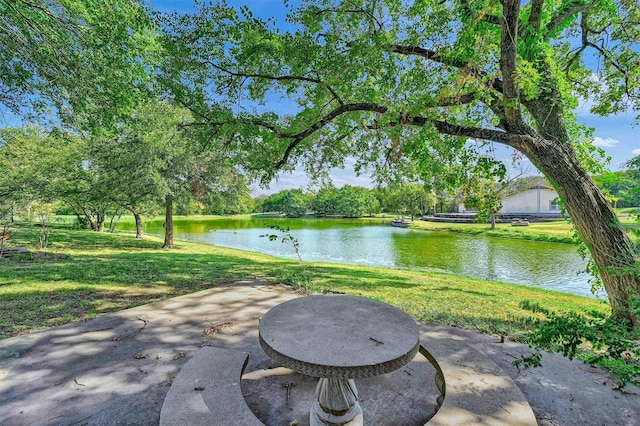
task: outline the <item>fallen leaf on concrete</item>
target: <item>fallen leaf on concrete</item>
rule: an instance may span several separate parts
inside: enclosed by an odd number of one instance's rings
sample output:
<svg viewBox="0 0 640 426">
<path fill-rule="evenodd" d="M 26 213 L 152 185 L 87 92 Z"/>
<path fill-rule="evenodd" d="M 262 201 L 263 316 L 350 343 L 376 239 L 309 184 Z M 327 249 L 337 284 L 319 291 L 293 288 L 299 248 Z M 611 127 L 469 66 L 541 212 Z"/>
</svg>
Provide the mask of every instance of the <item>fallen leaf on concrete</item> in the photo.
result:
<svg viewBox="0 0 640 426">
<path fill-rule="evenodd" d="M 612 390 L 618 391 L 622 393 L 623 394 L 632 395 L 636 394 L 624 388 L 619 386 L 620 385 L 616 385 L 612 387 Z"/>
<path fill-rule="evenodd" d="M 138 353 L 134 355 L 134 358 L 137 359 L 143 359 L 148 357 L 148 355 L 140 353 Z"/>
<path fill-rule="evenodd" d="M 231 327 L 232 323 L 229 321 L 224 320 L 216 323 L 212 323 L 209 327 L 205 328 L 202 334 L 204 336 L 209 336 L 219 332 L 230 327 Z"/>
<path fill-rule="evenodd" d="M 176 360 L 182 358 L 186 356 L 186 352 L 180 351 L 182 352 L 179 352 L 176 356 L 175 355 L 173 359 Z"/>
</svg>

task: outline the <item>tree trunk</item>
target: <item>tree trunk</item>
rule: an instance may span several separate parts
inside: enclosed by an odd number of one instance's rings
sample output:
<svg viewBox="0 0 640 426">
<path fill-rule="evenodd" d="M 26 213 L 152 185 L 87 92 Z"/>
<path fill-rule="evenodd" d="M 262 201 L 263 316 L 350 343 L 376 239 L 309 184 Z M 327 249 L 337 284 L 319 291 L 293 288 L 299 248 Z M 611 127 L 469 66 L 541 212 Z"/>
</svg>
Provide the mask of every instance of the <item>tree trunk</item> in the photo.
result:
<svg viewBox="0 0 640 426">
<path fill-rule="evenodd" d="M 108 232 L 113 233 L 114 233 L 120 220 L 124 210 L 121 209 L 114 213 L 111 218 L 109 227 Z"/>
<path fill-rule="evenodd" d="M 75 213 L 79 229 L 80 228 L 86 228 L 86 224 L 83 223 L 83 219 L 79 212 L 75 211 L 73 212 Z"/>
<path fill-rule="evenodd" d="M 4 222 L 2 230 L 0 236 L 0 258 L 2 258 L 3 257 L 4 249 L 5 235 L 6 237 L 9 226 L 8 223 Z"/>
<path fill-rule="evenodd" d="M 579 162 L 575 151 L 569 143 L 556 140 L 552 141 L 542 138 L 536 138 L 534 142 L 519 148 L 545 173 L 563 199 L 569 214 L 587 246 L 599 272 L 610 302 L 613 316 L 628 321 L 633 327 L 640 327 L 640 321 L 631 308 L 631 298 L 640 294 L 640 274 L 636 265 L 637 255 L 635 248 L 611 207 L 602 193 Z"/>
<path fill-rule="evenodd" d="M 142 214 L 138 208 L 134 206 L 128 206 L 127 209 L 128 210 L 133 214 L 135 222 L 136 228 L 136 239 L 144 239 L 143 225 L 142 218 Z"/>
<path fill-rule="evenodd" d="M 137 209 L 133 209 L 132 212 L 134 216 L 136 227 L 136 239 L 144 239 L 144 235 L 143 230 L 141 213 Z"/>
<path fill-rule="evenodd" d="M 613 317 L 627 321 L 629 326 L 640 328 L 640 320 L 631 308 L 631 298 L 640 294 L 640 274 L 636 265 L 636 253 L 635 248 L 603 194 L 596 186 L 580 162 L 564 120 L 564 104 L 559 83 L 556 79 L 556 71 L 544 57 L 544 50 L 532 61 L 542 79 L 538 98 L 528 99 L 520 93 L 517 77 L 517 48 L 520 0 L 504 0 L 501 39 L 500 67 L 503 78 L 503 90 L 502 109 L 494 108 L 501 121 L 501 125 L 508 133 L 526 136 L 528 140 L 510 143 L 529 158 L 549 179 L 564 201 L 569 214 L 589 250 L 609 297 Z M 535 119 L 537 129 L 530 127 L 521 112 L 522 104 Z"/>
<path fill-rule="evenodd" d="M 96 231 L 99 232 L 104 232 L 105 228 L 106 212 L 98 211 L 96 213 Z"/>
<path fill-rule="evenodd" d="M 90 228 L 93 231 L 97 231 L 97 224 L 92 214 L 89 210 L 84 207 L 82 207 L 83 212 L 88 222 L 89 222 Z"/>
<path fill-rule="evenodd" d="M 491 226 L 490 229 L 493 230 L 495 229 L 496 225 L 496 214 L 495 212 L 491 212 L 490 222 Z"/>
<path fill-rule="evenodd" d="M 166 201 L 165 224 L 164 223 L 165 231 L 165 238 L 163 248 L 173 248 L 173 221 L 172 217 L 173 211 L 173 197 L 170 195 L 166 195 Z"/>
</svg>

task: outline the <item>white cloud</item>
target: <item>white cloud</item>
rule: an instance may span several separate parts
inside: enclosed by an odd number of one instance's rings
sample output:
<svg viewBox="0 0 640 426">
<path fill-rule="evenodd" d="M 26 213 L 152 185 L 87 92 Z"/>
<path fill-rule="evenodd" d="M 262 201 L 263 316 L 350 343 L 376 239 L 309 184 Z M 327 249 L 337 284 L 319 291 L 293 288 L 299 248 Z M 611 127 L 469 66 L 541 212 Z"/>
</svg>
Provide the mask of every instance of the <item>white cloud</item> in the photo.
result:
<svg viewBox="0 0 640 426">
<path fill-rule="evenodd" d="M 640 155 L 640 149 L 635 149 L 631 151 L 632 153 L 632 154 L 636 155 Z"/>
<path fill-rule="evenodd" d="M 619 143 L 620 141 L 616 139 L 612 138 L 603 138 L 595 136 L 594 139 L 593 144 L 600 147 L 612 147 Z"/>
<path fill-rule="evenodd" d="M 593 100 L 589 99 L 579 98 L 578 101 L 578 106 L 574 111 L 575 114 L 580 117 L 595 115 L 591 112 L 591 108 L 594 106 L 595 102 Z"/>
</svg>

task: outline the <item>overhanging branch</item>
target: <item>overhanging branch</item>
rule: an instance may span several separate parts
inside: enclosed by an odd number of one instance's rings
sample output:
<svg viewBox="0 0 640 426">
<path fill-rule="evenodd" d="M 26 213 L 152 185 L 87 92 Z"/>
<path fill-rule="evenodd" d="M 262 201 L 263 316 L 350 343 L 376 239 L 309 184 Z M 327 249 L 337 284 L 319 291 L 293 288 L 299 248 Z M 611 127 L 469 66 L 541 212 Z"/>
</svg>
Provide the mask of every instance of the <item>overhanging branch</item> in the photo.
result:
<svg viewBox="0 0 640 426">
<path fill-rule="evenodd" d="M 389 122 L 385 126 L 402 125 L 408 125 L 420 127 L 431 125 L 435 127 L 440 133 L 453 136 L 492 141 L 500 143 L 516 148 L 520 145 L 531 141 L 532 136 L 528 134 L 517 134 L 500 130 L 458 125 L 421 116 L 409 116 L 403 115 L 395 122 Z M 280 160 L 276 163 L 275 168 L 281 168 L 287 163 L 292 152 L 299 144 L 316 132 L 330 123 L 339 116 L 346 113 L 355 111 L 366 112 L 384 113 L 388 112 L 388 108 L 383 105 L 371 103 L 354 103 L 343 105 L 335 109 L 324 117 L 301 132 L 292 133 L 284 132 L 275 132 L 277 137 L 291 139 Z M 261 121 L 245 121 L 246 124 L 252 124 L 262 126 L 266 124 Z"/>
<path fill-rule="evenodd" d="M 277 81 L 296 81 L 312 83 L 322 86 L 328 90 L 338 103 L 343 104 L 342 100 L 331 86 L 321 79 L 303 76 L 289 75 L 273 75 L 257 73 L 248 73 L 229 70 L 211 61 L 203 61 L 202 63 L 209 65 L 217 70 L 232 76 L 237 77 L 249 78 L 266 80 Z"/>
<path fill-rule="evenodd" d="M 292 153 L 302 142 L 343 115 L 350 112 L 364 112 L 384 114 L 390 111 L 387 106 L 375 103 L 348 103 L 337 107 L 303 130 L 294 132 L 279 128 L 275 124 L 259 119 L 243 118 L 221 121 L 211 121 L 204 123 L 192 123 L 192 125 L 203 125 L 217 127 L 228 125 L 247 125 L 261 127 L 273 133 L 276 138 L 289 141 L 279 161 L 275 164 L 275 168 L 281 168 L 287 164 Z M 397 119 L 385 122 L 384 126 L 376 125 L 369 126 L 372 129 L 400 125 L 421 127 L 432 126 L 440 133 L 452 136 L 486 140 L 504 144 L 516 148 L 531 141 L 534 136 L 529 133 L 516 133 L 493 129 L 460 125 L 451 123 L 422 116 L 413 116 L 402 114 Z"/>
<path fill-rule="evenodd" d="M 397 44 L 390 46 L 390 51 L 392 52 L 410 56 L 418 56 L 445 65 L 452 66 L 458 68 L 464 68 L 468 66 L 466 62 L 444 57 L 437 51 L 416 46 L 406 46 Z"/>
<path fill-rule="evenodd" d="M 466 68 L 473 74 L 479 76 L 486 77 L 488 82 L 487 86 L 502 94 L 503 91 L 503 83 L 501 79 L 491 76 L 483 70 L 469 68 L 469 64 L 467 62 L 444 57 L 438 52 L 431 49 L 427 49 L 417 46 L 408 46 L 396 44 L 389 47 L 391 52 L 409 56 L 417 56 L 444 65 L 457 68 L 459 69 Z"/>
</svg>

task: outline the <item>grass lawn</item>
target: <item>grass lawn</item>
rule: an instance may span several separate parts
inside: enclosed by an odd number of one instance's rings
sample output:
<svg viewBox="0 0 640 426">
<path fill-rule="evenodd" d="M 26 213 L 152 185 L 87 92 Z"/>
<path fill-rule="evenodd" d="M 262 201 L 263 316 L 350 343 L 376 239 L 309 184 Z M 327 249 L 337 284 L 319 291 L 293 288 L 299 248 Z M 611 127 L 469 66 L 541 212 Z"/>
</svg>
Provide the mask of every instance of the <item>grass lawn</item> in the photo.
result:
<svg viewBox="0 0 640 426">
<path fill-rule="evenodd" d="M 420 229 L 438 231 L 445 231 L 477 235 L 483 235 L 493 237 L 567 243 L 575 244 L 576 242 L 573 236 L 573 229 L 572 224 L 565 220 L 550 222 L 532 222 L 529 226 L 519 227 L 512 226 L 508 223 L 503 223 L 497 224 L 495 229 L 491 230 L 489 224 L 479 223 L 453 223 L 431 222 L 416 220 L 411 226 L 412 229 Z M 640 241 L 640 225 L 634 213 L 639 208 L 632 208 L 619 212 L 619 217 L 622 224 L 627 230 L 632 241 Z"/>
<path fill-rule="evenodd" d="M 178 242 L 172 250 L 161 250 L 162 240 L 152 237 L 137 241 L 131 233 L 99 233 L 53 227 L 46 252 L 15 256 L 0 260 L 0 339 L 65 323 L 92 318 L 101 314 L 225 284 L 237 280 L 255 277 L 280 282 L 292 282 L 301 272 L 299 262 L 259 254 L 195 243 Z M 523 300 L 534 301 L 549 309 L 559 311 L 595 311 L 607 313 L 609 309 L 605 302 L 558 292 L 444 274 L 327 263 L 307 263 L 306 267 L 311 277 L 309 288 L 313 291 L 335 291 L 378 299 L 395 305 L 421 320 L 444 323 L 490 334 L 501 334 L 514 338 L 529 329 L 534 314 L 517 306 Z M 11 228 L 14 236 L 8 243 L 11 247 L 26 247 L 33 250 L 40 228 L 22 225 Z"/>
<path fill-rule="evenodd" d="M 479 223 L 449 223 L 418 221 L 414 221 L 410 228 L 415 229 L 421 229 L 439 231 L 446 231 L 477 235 L 480 234 L 493 237 L 555 242 L 568 243 L 574 243 L 572 225 L 566 221 L 532 223 L 528 226 L 520 227 L 516 227 L 512 226 L 508 223 L 502 223 L 496 224 L 496 228 L 492 230 L 489 224 Z"/>
</svg>

